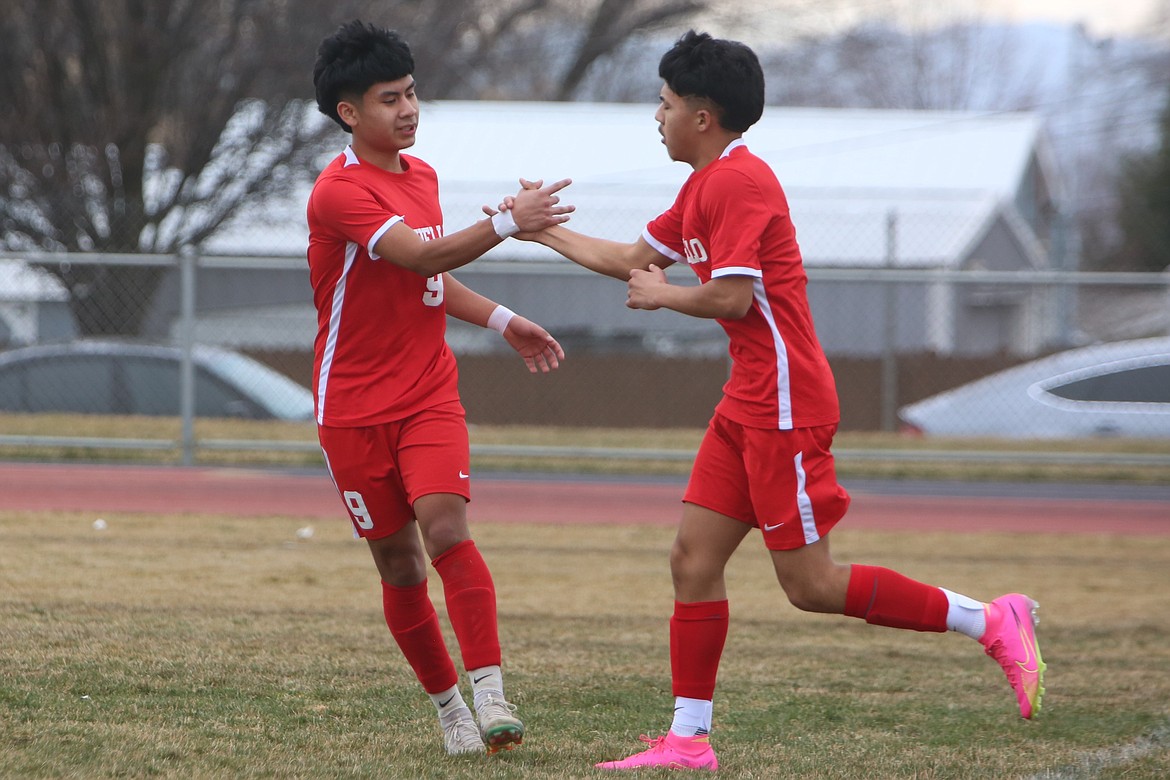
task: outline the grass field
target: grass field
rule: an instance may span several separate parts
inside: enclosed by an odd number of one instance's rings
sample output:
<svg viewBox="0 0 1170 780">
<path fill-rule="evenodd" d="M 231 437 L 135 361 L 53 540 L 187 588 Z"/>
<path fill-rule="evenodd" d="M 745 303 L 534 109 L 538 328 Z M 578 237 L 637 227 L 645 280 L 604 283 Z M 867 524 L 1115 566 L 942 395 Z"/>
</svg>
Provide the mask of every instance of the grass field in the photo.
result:
<svg viewBox="0 0 1170 780">
<path fill-rule="evenodd" d="M 524 746 L 496 757 L 446 757 L 432 711 L 390 638 L 381 616 L 378 583 L 366 551 L 341 521 L 318 524 L 311 539 L 296 538 L 301 521 L 285 518 L 247 520 L 210 516 L 105 516 L 107 530 L 94 531 L 94 515 L 5 513 L 0 525 L 0 777 L 556 778 L 605 776 L 591 765 L 635 750 L 639 733 L 658 734 L 670 724 L 666 621 L 671 601 L 666 555 L 673 532 L 656 528 L 482 525 L 474 533 L 496 576 L 508 690 L 530 728 Z M 732 625 L 716 697 L 714 739 L 725 778 L 1160 778 L 1170 776 L 1170 538 L 851 532 L 845 524 L 833 536 L 837 559 L 878 564 L 984 599 L 1019 588 L 1041 600 L 1041 645 L 1049 668 L 1044 712 L 1033 722 L 1022 721 L 1000 669 L 967 638 L 879 629 L 848 618 L 801 614 L 783 602 L 757 537 L 752 535 L 731 566 Z"/>
</svg>

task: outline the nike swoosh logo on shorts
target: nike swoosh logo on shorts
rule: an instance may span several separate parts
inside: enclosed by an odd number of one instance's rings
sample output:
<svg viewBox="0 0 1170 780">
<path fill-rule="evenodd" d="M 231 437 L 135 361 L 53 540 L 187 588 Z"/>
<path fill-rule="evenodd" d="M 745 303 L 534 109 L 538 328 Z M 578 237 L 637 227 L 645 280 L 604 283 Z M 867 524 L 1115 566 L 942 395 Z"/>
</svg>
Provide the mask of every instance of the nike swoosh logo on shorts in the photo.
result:
<svg viewBox="0 0 1170 780">
<path fill-rule="evenodd" d="M 459 479 L 467 479 L 469 478 L 469 474 L 467 474 L 463 473 L 461 469 L 458 474 Z"/>
<path fill-rule="evenodd" d="M 769 532 L 774 530 L 784 525 L 784 522 L 773 524 L 765 524 L 763 528 L 764 531 Z"/>
</svg>

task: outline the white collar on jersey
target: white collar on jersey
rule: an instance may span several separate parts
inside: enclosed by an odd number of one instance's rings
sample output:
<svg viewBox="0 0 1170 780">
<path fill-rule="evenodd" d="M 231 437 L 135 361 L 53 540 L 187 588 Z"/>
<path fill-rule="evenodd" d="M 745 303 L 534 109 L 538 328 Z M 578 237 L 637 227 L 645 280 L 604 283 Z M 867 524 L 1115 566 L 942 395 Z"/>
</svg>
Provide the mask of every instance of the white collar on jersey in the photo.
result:
<svg viewBox="0 0 1170 780">
<path fill-rule="evenodd" d="M 730 142 L 720 156 L 720 158 L 726 157 L 735 149 L 741 146 L 746 146 L 746 143 L 742 137 L 739 137 Z"/>
</svg>

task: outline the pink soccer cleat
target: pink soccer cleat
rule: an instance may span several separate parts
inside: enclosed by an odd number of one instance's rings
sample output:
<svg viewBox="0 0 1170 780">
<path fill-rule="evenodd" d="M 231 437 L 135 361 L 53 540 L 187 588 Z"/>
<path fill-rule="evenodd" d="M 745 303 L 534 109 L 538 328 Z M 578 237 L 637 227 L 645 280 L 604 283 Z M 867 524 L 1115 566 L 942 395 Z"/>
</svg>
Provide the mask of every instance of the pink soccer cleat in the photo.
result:
<svg viewBox="0 0 1170 780">
<path fill-rule="evenodd" d="M 608 770 L 631 770 L 645 768 L 692 769 L 714 771 L 718 770 L 718 762 L 715 754 L 709 743 L 709 736 L 705 734 L 693 737 L 683 737 L 670 732 L 664 736 L 653 738 L 643 735 L 638 738 L 649 745 L 649 749 L 634 754 L 623 760 L 606 762 L 595 764 L 596 768 Z"/>
<path fill-rule="evenodd" d="M 1016 694 L 1021 716 L 1028 720 L 1039 712 L 1044 691 L 1043 678 L 1046 666 L 1042 659 L 1035 633 L 1038 603 L 1026 596 L 1019 594 L 1009 594 L 998 598 L 985 606 L 986 628 L 981 641 L 985 648 L 985 652 L 999 663 Z"/>
</svg>

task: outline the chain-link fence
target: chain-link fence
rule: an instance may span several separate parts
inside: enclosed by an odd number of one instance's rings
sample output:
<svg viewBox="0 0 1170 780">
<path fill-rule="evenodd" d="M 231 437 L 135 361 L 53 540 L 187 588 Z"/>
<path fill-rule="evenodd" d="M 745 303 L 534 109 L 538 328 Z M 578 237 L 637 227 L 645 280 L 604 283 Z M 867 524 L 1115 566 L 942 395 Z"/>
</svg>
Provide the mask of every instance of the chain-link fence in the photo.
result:
<svg viewBox="0 0 1170 780">
<path fill-rule="evenodd" d="M 304 259 L 266 257 L 27 254 L 0 260 L 0 445 L 179 451 L 188 463 L 207 450 L 316 452 L 310 385 L 316 318 Z M 810 267 L 809 297 L 837 379 L 845 431 L 891 431 L 907 423 L 901 416 L 906 405 L 995 372 L 1088 341 L 1111 341 L 1168 332 L 1170 305 L 1167 275 L 885 268 L 857 269 Z M 631 428 L 702 428 L 718 400 L 728 368 L 724 335 L 716 325 L 667 312 L 629 312 L 620 284 L 562 262 L 487 260 L 460 271 L 461 280 L 541 322 L 561 340 L 569 355 L 559 372 L 530 376 L 496 333 L 452 321 L 448 337 L 459 359 L 462 394 L 471 424 Z M 1026 388 L 1002 390 L 988 417 L 1031 416 Z M 1153 389 L 1146 408 L 1170 409 L 1169 380 Z"/>
</svg>

